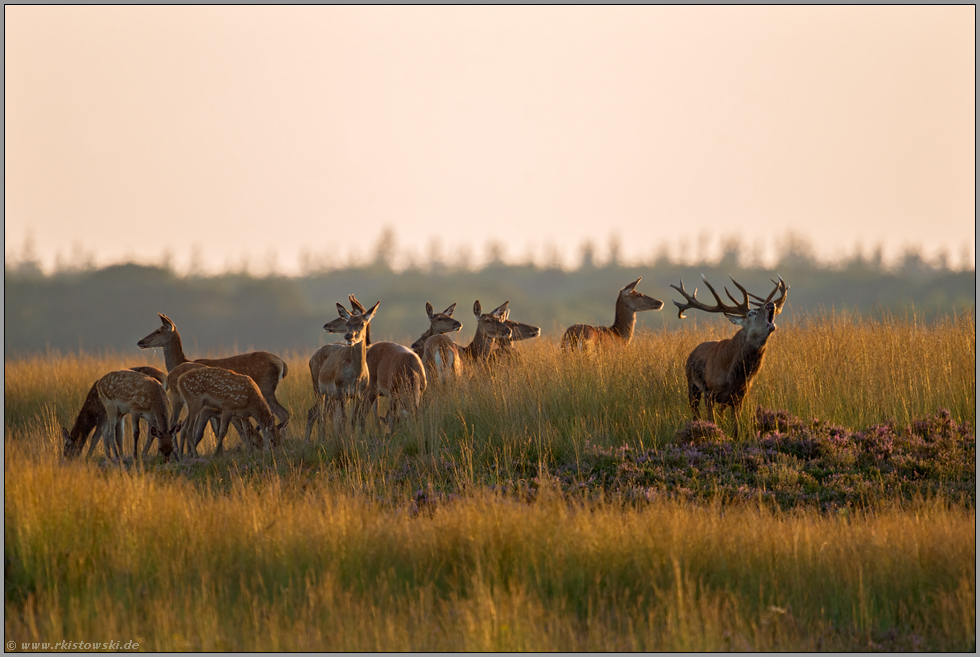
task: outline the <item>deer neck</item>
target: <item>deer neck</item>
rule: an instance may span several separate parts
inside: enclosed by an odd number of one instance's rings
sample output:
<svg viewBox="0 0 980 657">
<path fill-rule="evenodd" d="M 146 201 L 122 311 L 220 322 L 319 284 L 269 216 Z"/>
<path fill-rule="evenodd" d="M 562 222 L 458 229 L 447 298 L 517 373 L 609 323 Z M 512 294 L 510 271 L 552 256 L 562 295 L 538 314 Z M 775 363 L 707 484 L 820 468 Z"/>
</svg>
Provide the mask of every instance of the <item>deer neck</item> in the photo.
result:
<svg viewBox="0 0 980 657">
<path fill-rule="evenodd" d="M 476 358 L 488 355 L 492 347 L 493 339 L 488 337 L 483 332 L 479 325 L 470 344 L 464 349 L 469 356 Z"/>
<path fill-rule="evenodd" d="M 765 340 L 760 344 L 753 344 L 748 340 L 746 331 L 742 328 L 732 339 L 736 349 L 736 353 L 731 372 L 732 384 L 739 387 L 743 386 L 747 388 L 760 369 L 765 356 L 766 346 Z"/>
<path fill-rule="evenodd" d="M 359 375 L 364 372 L 368 371 L 367 358 L 368 345 L 367 342 L 367 334 L 364 339 L 349 347 L 351 356 L 350 360 L 352 371 Z"/>
<path fill-rule="evenodd" d="M 181 339 L 178 332 L 174 330 L 169 341 L 163 346 L 165 362 L 168 372 L 180 365 L 188 360 L 183 353 Z"/>
<path fill-rule="evenodd" d="M 627 342 L 631 342 L 635 327 L 635 311 L 628 309 L 625 303 L 621 299 L 617 299 L 615 313 L 615 319 L 613 325 L 609 327 L 609 331 Z"/>
</svg>

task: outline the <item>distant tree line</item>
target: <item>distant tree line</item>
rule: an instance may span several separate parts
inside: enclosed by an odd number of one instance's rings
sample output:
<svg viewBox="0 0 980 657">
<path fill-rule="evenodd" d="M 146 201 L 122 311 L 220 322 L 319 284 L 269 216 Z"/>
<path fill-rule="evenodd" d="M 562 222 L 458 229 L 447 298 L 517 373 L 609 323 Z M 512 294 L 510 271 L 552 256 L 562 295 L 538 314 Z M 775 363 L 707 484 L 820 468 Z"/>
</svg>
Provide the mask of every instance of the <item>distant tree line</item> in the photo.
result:
<svg viewBox="0 0 980 657">
<path fill-rule="evenodd" d="M 168 315 L 179 327 L 187 354 L 194 356 L 252 349 L 276 351 L 309 350 L 338 338 L 324 334 L 322 324 L 337 316 L 335 302 L 345 302 L 351 292 L 367 305 L 381 301 L 378 317 L 372 325 L 372 338 L 411 342 L 428 327 L 424 306 L 428 300 L 439 310 L 458 302 L 455 317 L 465 325 L 457 339 L 467 342 L 473 331 L 472 303 L 478 298 L 486 309 L 510 300 L 513 319 L 538 325 L 546 335 L 557 335 L 572 323 L 612 324 L 615 292 L 638 276 L 644 277 L 638 289 L 667 303 L 662 311 L 638 314 L 638 331 L 672 329 L 684 322 L 720 320 L 706 317 L 679 319 L 671 300 L 680 298 L 669 286 L 683 279 L 688 290 L 696 286 L 711 300 L 701 281 L 702 272 L 720 292 L 730 273 L 755 294 L 768 294 L 777 271 L 791 287 L 782 321 L 795 321 L 831 310 L 865 315 L 914 312 L 924 322 L 950 313 L 975 312 L 976 271 L 957 271 L 909 253 L 896 267 L 859 256 L 835 265 L 821 264 L 800 249 L 789 249 L 776 267 L 746 266 L 736 244 L 717 261 L 694 265 L 674 263 L 665 255 L 646 265 L 628 266 L 613 258 L 600 265 L 586 252 L 578 269 L 568 270 L 557 266 L 511 265 L 498 258 L 478 270 L 433 263 L 395 271 L 388 250 L 366 264 L 334 270 L 320 268 L 299 277 L 257 276 L 242 272 L 210 276 L 178 275 L 171 267 L 124 264 L 102 268 L 70 267 L 46 274 L 31 259 L 5 266 L 4 323 L 5 357 L 54 350 L 61 352 L 137 352 L 136 341 L 159 326 L 158 311 Z"/>
</svg>

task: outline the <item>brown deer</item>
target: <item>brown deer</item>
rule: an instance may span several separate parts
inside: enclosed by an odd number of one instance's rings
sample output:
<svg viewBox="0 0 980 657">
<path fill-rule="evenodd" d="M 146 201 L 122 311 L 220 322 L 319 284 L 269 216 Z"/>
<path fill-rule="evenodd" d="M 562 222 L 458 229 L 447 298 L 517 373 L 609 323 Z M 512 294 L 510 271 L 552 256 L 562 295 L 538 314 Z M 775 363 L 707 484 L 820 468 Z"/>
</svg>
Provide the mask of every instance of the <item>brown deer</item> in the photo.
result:
<svg viewBox="0 0 980 657">
<path fill-rule="evenodd" d="M 211 359 L 202 358 L 194 361 L 205 365 L 226 369 L 253 379 L 261 391 L 273 413 L 283 422 L 288 421 L 291 413 L 276 399 L 276 388 L 287 373 L 286 363 L 280 358 L 266 351 L 255 351 L 223 358 Z M 162 347 L 168 372 L 188 360 L 183 352 L 180 336 L 174 323 L 165 314 L 157 313 L 163 325 L 139 341 L 137 345 L 142 349 Z"/>
<path fill-rule="evenodd" d="M 427 315 L 430 321 L 430 327 L 411 345 L 411 349 L 421 358 L 424 354 L 424 350 L 426 342 L 430 337 L 458 331 L 463 327 L 460 321 L 451 318 L 457 304 L 454 303 L 441 313 L 434 313 L 432 304 L 427 301 L 425 305 Z"/>
<path fill-rule="evenodd" d="M 124 417 L 129 414 L 133 433 L 134 463 L 138 457 L 138 446 L 140 433 L 139 424 L 140 418 L 144 418 L 149 426 L 150 440 L 155 439 L 159 440 L 161 454 L 168 460 L 173 451 L 173 436 L 180 427 L 169 427 L 167 398 L 162 384 L 156 379 L 131 370 L 120 370 L 111 372 L 102 377 L 96 384 L 99 397 L 106 411 L 106 419 L 103 436 L 107 452 L 114 446 L 117 451 L 117 457 L 121 457 L 121 430 Z"/>
<path fill-rule="evenodd" d="M 714 421 L 713 404 L 718 403 L 724 412 L 725 407 L 731 407 L 734 421 L 734 437 L 738 436 L 738 415 L 742 403 L 763 363 L 768 338 L 777 329 L 773 319 L 780 313 L 785 302 L 788 287 L 778 275 L 774 290 L 764 299 L 748 292 L 732 278 L 732 282 L 742 293 L 743 299 L 739 303 L 725 287 L 725 292 L 735 305 L 726 305 L 707 280 L 702 277 L 717 302 L 715 306 L 707 306 L 696 299 L 696 288 L 690 296 L 684 288 L 682 280 L 680 287 L 670 285 L 685 297 L 686 303 L 674 301 L 679 309 L 679 317 L 683 319 L 685 310 L 692 308 L 714 313 L 724 313 L 728 320 L 742 328 L 730 339 L 700 343 L 690 354 L 686 363 L 686 372 L 690 405 L 695 419 L 700 419 L 699 405 L 703 394 L 710 420 Z M 749 308 L 749 295 L 753 298 L 756 308 Z M 772 300 L 777 291 L 781 296 Z"/>
<path fill-rule="evenodd" d="M 411 349 L 422 359 L 426 372 L 427 380 L 444 380 L 457 376 L 460 372 L 460 365 L 454 342 L 445 334 L 461 330 L 462 326 L 461 322 L 452 318 L 452 314 L 456 307 L 455 303 L 441 313 L 434 313 L 432 305 L 427 302 L 425 308 L 430 321 L 430 327 L 411 345 Z"/>
<path fill-rule="evenodd" d="M 96 380 L 91 386 L 70 432 L 62 426 L 62 435 L 64 444 L 63 453 L 66 458 L 73 458 L 81 453 L 90 433 L 95 430 L 93 439 L 86 457 L 90 457 L 94 450 L 102 440 L 107 417 L 105 407 L 99 397 Z M 167 386 L 167 375 L 157 368 L 150 366 L 137 366 L 129 369 L 151 377 L 157 379 L 162 385 Z M 107 458 L 111 458 L 108 445 L 105 446 Z M 115 446 L 117 454 L 120 450 L 120 445 Z"/>
<path fill-rule="evenodd" d="M 391 342 L 369 343 L 366 356 L 369 373 L 369 384 L 365 393 L 361 409 L 362 419 L 365 413 L 374 406 L 380 396 L 386 397 L 389 401 L 389 407 L 385 417 L 386 424 L 391 428 L 397 414 L 408 415 L 417 411 L 421 403 L 421 397 L 428 383 L 424 366 L 418 355 L 410 348 Z M 354 312 L 364 313 L 364 306 L 352 295 L 348 295 Z M 454 310 L 455 304 L 446 310 Z"/>
<path fill-rule="evenodd" d="M 615 306 L 615 322 L 609 327 L 578 324 L 568 327 L 561 340 L 562 350 L 579 347 L 583 348 L 604 343 L 614 343 L 629 344 L 633 338 L 637 312 L 652 310 L 660 310 L 664 305 L 663 301 L 648 296 L 635 290 L 642 277 L 638 277 L 636 280 L 622 288 L 618 294 Z"/>
<path fill-rule="evenodd" d="M 182 442 L 193 456 L 197 456 L 197 447 L 203 436 L 205 426 L 213 415 L 220 413 L 220 420 L 215 457 L 223 452 L 223 441 L 234 418 L 246 423 L 250 418 L 255 420 L 266 448 L 281 444 L 281 431 L 289 420 L 276 425 L 276 419 L 259 387 L 250 377 L 222 368 L 206 366 L 189 370 L 177 379 L 176 385 L 188 409 L 188 417 L 185 424 Z"/>
<path fill-rule="evenodd" d="M 179 378 L 185 373 L 194 369 L 208 367 L 202 363 L 193 361 L 187 361 L 175 367 L 166 376 L 166 384 L 171 410 L 170 422 L 173 426 L 179 419 L 185 404 L 184 400 L 176 384 Z M 261 446 L 262 437 L 255 432 L 250 422 L 234 416 L 232 423 L 243 442 L 247 440 L 251 445 L 256 447 Z M 186 453 L 187 447 L 182 434 L 178 440 L 177 450 L 178 456 Z M 220 429 L 219 418 L 217 414 L 210 419 L 213 433 L 217 436 Z"/>
<path fill-rule="evenodd" d="M 496 340 L 496 347 L 490 358 L 505 357 L 513 356 L 516 352 L 513 346 L 514 342 L 540 337 L 541 331 L 539 327 L 528 324 L 517 322 L 509 319 L 509 310 L 505 313 L 504 324 L 511 329 L 511 337 L 507 338 L 500 338 Z"/>
<path fill-rule="evenodd" d="M 506 322 L 508 301 L 489 313 L 482 313 L 478 299 L 474 305 L 474 314 L 477 318 L 477 329 L 469 345 L 462 347 L 455 343 L 446 335 L 436 335 L 427 339 L 423 354 L 423 361 L 430 375 L 439 380 L 445 381 L 458 377 L 462 370 L 462 362 L 464 358 L 481 362 L 487 362 L 492 359 L 498 348 L 497 342 L 504 340 L 510 341 L 513 337 L 513 332 Z"/>
<path fill-rule="evenodd" d="M 353 400 L 355 406 L 353 416 L 358 417 L 361 400 L 369 385 L 370 379 L 367 357 L 368 348 L 366 343 L 369 333 L 370 323 L 377 313 L 380 300 L 369 311 L 351 313 L 341 303 L 336 304 L 345 329 L 345 344 L 324 345 L 310 358 L 310 369 L 316 400 L 308 415 L 306 439 L 310 439 L 314 424 L 322 419 L 327 405 L 339 406 L 341 424 L 346 420 L 346 403 Z M 341 325 L 335 320 L 324 325 L 324 330 L 334 331 Z"/>
</svg>

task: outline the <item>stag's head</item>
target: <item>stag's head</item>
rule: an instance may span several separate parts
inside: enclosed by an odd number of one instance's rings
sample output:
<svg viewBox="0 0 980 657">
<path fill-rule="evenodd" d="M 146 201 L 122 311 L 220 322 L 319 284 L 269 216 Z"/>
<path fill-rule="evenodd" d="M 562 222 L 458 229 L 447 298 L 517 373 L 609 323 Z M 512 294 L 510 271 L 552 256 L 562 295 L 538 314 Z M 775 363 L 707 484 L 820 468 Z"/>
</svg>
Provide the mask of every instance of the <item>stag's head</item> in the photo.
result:
<svg viewBox="0 0 980 657">
<path fill-rule="evenodd" d="M 477 319 L 477 331 L 489 338 L 509 338 L 513 335 L 511 329 L 506 323 L 506 319 L 509 313 L 508 309 L 509 301 L 505 302 L 489 313 L 482 313 L 482 308 L 480 302 L 476 300 L 473 307 L 473 312 Z"/>
<path fill-rule="evenodd" d="M 619 301 L 624 304 L 629 311 L 636 312 L 651 310 L 659 310 L 663 307 L 664 302 L 639 292 L 635 288 L 640 281 L 642 277 L 638 277 L 635 281 L 627 285 L 619 291 Z"/>
<path fill-rule="evenodd" d="M 357 312 L 353 313 L 349 311 L 340 303 L 336 304 L 340 318 L 344 320 L 346 329 L 344 334 L 344 338 L 347 345 L 351 346 L 364 341 L 369 323 L 374 317 L 380 304 L 380 300 L 369 310 L 363 313 Z M 331 331 L 331 323 L 329 322 L 324 325 L 324 330 Z"/>
<path fill-rule="evenodd" d="M 158 313 L 159 318 L 161 319 L 162 325 L 154 331 L 137 342 L 138 348 L 144 349 L 156 347 L 162 347 L 168 345 L 172 339 L 173 334 L 176 332 L 176 326 L 165 314 Z"/>
<path fill-rule="evenodd" d="M 674 301 L 679 310 L 679 317 L 683 319 L 685 310 L 692 308 L 714 313 L 723 313 L 732 323 L 741 327 L 745 332 L 745 339 L 756 344 L 764 344 L 771 333 L 776 330 L 775 318 L 781 311 L 786 299 L 788 285 L 777 275 L 778 281 L 773 281 L 775 287 L 766 298 L 749 293 L 732 277 L 732 283 L 742 292 L 742 300 L 738 301 L 725 287 L 725 292 L 734 305 L 726 304 L 707 280 L 702 276 L 703 281 L 715 298 L 717 304 L 713 306 L 705 305 L 696 299 L 696 289 L 689 295 L 684 288 L 682 280 L 680 287 L 670 285 L 685 297 L 685 303 Z M 749 297 L 751 297 L 755 308 L 750 307 Z M 773 299 L 778 291 L 781 296 Z"/>
</svg>

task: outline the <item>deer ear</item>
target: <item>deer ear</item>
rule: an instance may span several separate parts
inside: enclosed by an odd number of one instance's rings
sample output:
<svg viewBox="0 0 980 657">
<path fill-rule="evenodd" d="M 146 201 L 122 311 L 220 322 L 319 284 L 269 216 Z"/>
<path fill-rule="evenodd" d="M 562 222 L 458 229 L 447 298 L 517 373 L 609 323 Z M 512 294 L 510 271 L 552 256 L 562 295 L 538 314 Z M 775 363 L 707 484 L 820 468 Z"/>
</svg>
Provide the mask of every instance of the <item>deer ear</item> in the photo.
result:
<svg viewBox="0 0 980 657">
<path fill-rule="evenodd" d="M 281 424 L 276 425 L 276 429 L 281 431 L 282 429 L 286 427 L 289 422 L 289 418 L 287 418 L 287 419 L 280 423 Z"/>
<path fill-rule="evenodd" d="M 162 325 L 166 327 L 170 330 L 174 330 L 176 328 L 174 323 L 164 314 L 158 312 L 158 317 L 161 319 Z"/>
<path fill-rule="evenodd" d="M 433 308 L 431 304 L 432 303 L 426 302 L 425 306 L 427 315 L 430 320 L 432 319 L 433 313 Z"/>
<path fill-rule="evenodd" d="M 476 300 L 473 307 L 473 312 L 475 316 L 480 317 L 482 313 L 482 308 L 480 303 L 479 300 Z"/>
<path fill-rule="evenodd" d="M 343 305 L 338 302 L 336 305 L 340 317 L 346 320 L 350 319 L 351 314 Z"/>
<path fill-rule="evenodd" d="M 622 288 L 621 292 L 631 292 L 636 286 L 640 281 L 643 277 L 638 277 L 636 280 Z"/>
<path fill-rule="evenodd" d="M 455 303 L 454 303 L 446 309 L 443 313 L 444 314 L 451 317 L 454 311 L 457 304 Z"/>
<path fill-rule="evenodd" d="M 732 323 L 739 326 L 744 326 L 744 322 L 746 318 L 741 316 L 728 314 L 726 312 L 725 317 Z"/>
<path fill-rule="evenodd" d="M 509 304 L 509 299 L 488 314 L 490 314 L 499 318 L 502 318 L 505 313 L 507 312 Z"/>
<path fill-rule="evenodd" d="M 184 421 L 185 420 L 179 420 L 174 426 L 171 431 L 171 434 L 175 434 L 179 433 L 183 425 Z"/>
<path fill-rule="evenodd" d="M 371 309 L 362 315 L 364 322 L 367 323 L 371 321 L 374 317 L 380 304 L 380 299 Z"/>
</svg>

